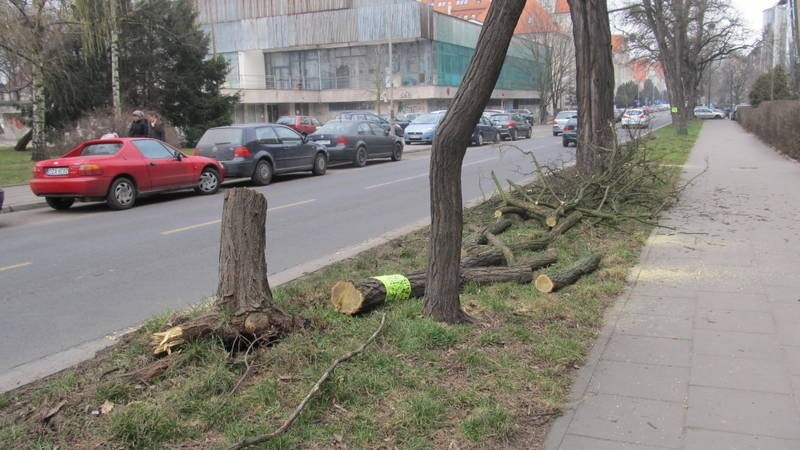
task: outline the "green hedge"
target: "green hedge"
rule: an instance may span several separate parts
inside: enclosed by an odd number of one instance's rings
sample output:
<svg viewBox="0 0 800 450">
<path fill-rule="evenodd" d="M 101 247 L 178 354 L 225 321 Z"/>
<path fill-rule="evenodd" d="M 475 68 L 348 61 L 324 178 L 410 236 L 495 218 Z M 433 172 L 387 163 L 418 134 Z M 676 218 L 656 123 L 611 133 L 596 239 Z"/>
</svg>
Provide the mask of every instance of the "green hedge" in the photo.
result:
<svg viewBox="0 0 800 450">
<path fill-rule="evenodd" d="M 800 160 L 800 100 L 777 100 L 760 103 L 758 107 L 741 107 L 737 110 L 736 117 L 743 127 L 757 136 L 762 140 L 782 152 L 795 159 Z"/>
</svg>

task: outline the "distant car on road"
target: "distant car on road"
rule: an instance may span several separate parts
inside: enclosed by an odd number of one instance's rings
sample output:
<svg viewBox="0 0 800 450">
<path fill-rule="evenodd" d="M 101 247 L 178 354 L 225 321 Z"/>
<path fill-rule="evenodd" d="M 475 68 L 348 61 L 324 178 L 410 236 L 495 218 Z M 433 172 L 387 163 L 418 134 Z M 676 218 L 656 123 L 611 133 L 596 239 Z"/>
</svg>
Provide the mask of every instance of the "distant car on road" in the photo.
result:
<svg viewBox="0 0 800 450">
<path fill-rule="evenodd" d="M 529 109 L 512 109 L 507 112 L 518 114 L 526 120 L 529 124 L 533 125 L 533 116 Z"/>
<path fill-rule="evenodd" d="M 558 113 L 554 119 L 552 128 L 553 136 L 559 136 L 562 132 L 562 128 L 572 117 L 577 117 L 578 113 L 576 110 L 565 110 Z"/>
<path fill-rule="evenodd" d="M 407 146 L 413 143 L 432 143 L 439 125 L 445 114 L 445 111 L 435 111 L 430 113 L 422 114 L 417 117 L 408 125 L 404 131 L 404 142 Z"/>
<path fill-rule="evenodd" d="M 563 147 L 568 147 L 570 143 L 577 145 L 578 118 L 572 118 L 562 127 L 562 143 Z"/>
<path fill-rule="evenodd" d="M 344 163 L 351 163 L 358 168 L 366 165 L 368 159 L 379 158 L 389 158 L 393 161 L 399 161 L 402 157 L 403 143 L 401 138 L 389 135 L 383 128 L 373 123 L 365 121 L 340 121 L 334 120 L 328 122 L 309 136 L 309 140 L 326 146 L 331 164 Z"/>
<path fill-rule="evenodd" d="M 143 138 L 117 138 L 113 139 L 86 141 L 61 157 L 38 162 L 34 166 L 30 187 L 34 194 L 44 197 L 49 206 L 58 210 L 68 209 L 76 200 L 87 201 L 106 201 L 111 209 L 119 210 L 131 208 L 140 195 L 190 188 L 201 194 L 209 195 L 217 192 L 224 177 L 224 169 L 215 159 L 198 156 L 189 156 L 159 140 Z"/>
<path fill-rule="evenodd" d="M 725 116 L 724 112 L 716 109 L 705 107 L 694 107 L 694 117 L 700 119 L 721 119 Z"/>
<path fill-rule="evenodd" d="M 210 157 L 221 162 L 228 178 L 236 178 L 249 177 L 255 185 L 267 185 L 275 174 L 280 174 L 310 171 L 315 175 L 325 175 L 328 164 L 328 154 L 326 146 L 310 141 L 293 129 L 279 124 L 243 124 L 211 128 L 206 131 L 196 145 L 195 155 Z"/>
<path fill-rule="evenodd" d="M 285 125 L 297 131 L 302 135 L 308 135 L 313 133 L 321 124 L 317 119 L 311 116 L 293 115 L 282 116 L 275 122 L 279 124 Z"/>
<path fill-rule="evenodd" d="M 379 125 L 387 131 L 391 130 L 391 126 L 389 121 L 374 113 L 367 111 L 343 111 L 336 115 L 335 120 L 353 120 L 358 121 L 365 120 Z M 399 125 L 395 125 L 395 136 L 403 136 L 403 130 Z"/>
<path fill-rule="evenodd" d="M 652 116 L 642 109 L 628 109 L 623 113 L 621 121 L 621 127 L 626 129 L 635 128 L 649 128 L 652 118 Z"/>
<path fill-rule="evenodd" d="M 481 146 L 488 141 L 493 142 L 498 142 L 500 139 L 498 130 L 495 127 L 488 116 L 484 114 L 480 118 L 476 124 L 472 135 L 471 142 L 477 146 Z"/>
<path fill-rule="evenodd" d="M 489 116 L 490 119 L 497 130 L 501 139 L 507 138 L 513 141 L 520 137 L 532 138 L 532 126 L 523 117 L 518 114 L 508 113 L 504 114 L 496 114 Z"/>
</svg>

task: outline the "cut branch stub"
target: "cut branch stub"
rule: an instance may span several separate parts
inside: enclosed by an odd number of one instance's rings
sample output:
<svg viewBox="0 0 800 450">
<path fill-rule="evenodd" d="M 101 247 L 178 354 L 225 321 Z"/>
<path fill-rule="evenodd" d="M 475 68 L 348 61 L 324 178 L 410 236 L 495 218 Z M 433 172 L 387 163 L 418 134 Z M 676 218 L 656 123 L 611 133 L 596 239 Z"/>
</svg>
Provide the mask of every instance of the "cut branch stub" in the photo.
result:
<svg viewBox="0 0 800 450">
<path fill-rule="evenodd" d="M 554 292 L 577 281 L 582 276 L 592 272 L 598 268 L 601 258 L 599 255 L 589 255 L 578 260 L 571 265 L 562 269 L 550 271 L 537 277 L 534 283 L 535 287 L 540 291 L 546 293 Z"/>
</svg>

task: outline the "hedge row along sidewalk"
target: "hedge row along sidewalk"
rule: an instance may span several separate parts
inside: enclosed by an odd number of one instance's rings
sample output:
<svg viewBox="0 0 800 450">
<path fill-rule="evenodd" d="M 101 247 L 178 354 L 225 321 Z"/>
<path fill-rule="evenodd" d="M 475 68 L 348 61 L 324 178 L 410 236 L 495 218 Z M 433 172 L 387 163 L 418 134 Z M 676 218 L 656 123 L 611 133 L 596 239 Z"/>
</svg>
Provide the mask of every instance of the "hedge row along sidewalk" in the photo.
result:
<svg viewBox="0 0 800 450">
<path fill-rule="evenodd" d="M 605 308 L 620 292 L 652 226 L 634 220 L 595 226 L 584 220 L 548 244 L 559 262 L 552 268 L 563 268 L 587 254 L 603 254 L 600 268 L 554 294 L 541 294 L 529 283 L 465 284 L 460 298 L 466 311 L 478 321 L 473 325 L 447 326 L 422 317 L 420 300 L 388 301 L 376 311 L 353 317 L 335 312 L 330 305 L 330 288 L 336 280 L 365 278 L 379 274 L 405 273 L 425 268 L 427 231 L 419 231 L 275 289 L 274 300 L 282 310 L 308 319 L 309 326 L 270 347 L 257 347 L 231 355 L 215 338 L 190 341 L 177 352 L 172 365 L 160 376 L 147 383 L 133 383 L 124 376 L 152 362 L 149 340 L 151 332 L 163 330 L 176 314 L 165 313 L 94 359 L 42 381 L 0 396 L 0 448 L 97 448 L 223 448 L 249 437 L 269 434 L 283 423 L 333 361 L 359 347 L 377 328 L 384 312 L 387 318 L 383 330 L 363 352 L 337 368 L 286 432 L 262 444 L 260 448 L 462 448 L 539 448 L 550 422 L 564 406 L 572 375 L 583 362 L 585 351 L 599 330 Z M 693 142 L 665 128 L 648 141 L 649 152 L 665 158 L 662 189 L 670 189 L 682 163 Z M 501 237 L 521 262 L 536 253 L 521 244 L 532 242 L 536 233 L 516 222 Z M 498 198 L 465 212 L 465 235 L 491 223 L 501 204 Z"/>
</svg>

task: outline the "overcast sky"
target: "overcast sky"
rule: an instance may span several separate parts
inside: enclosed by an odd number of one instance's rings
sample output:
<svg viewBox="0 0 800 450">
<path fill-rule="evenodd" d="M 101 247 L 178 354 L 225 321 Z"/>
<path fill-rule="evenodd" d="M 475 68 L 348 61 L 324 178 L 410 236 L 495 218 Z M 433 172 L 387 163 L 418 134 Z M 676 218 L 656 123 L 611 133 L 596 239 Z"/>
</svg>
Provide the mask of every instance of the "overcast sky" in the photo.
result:
<svg viewBox="0 0 800 450">
<path fill-rule="evenodd" d="M 777 4 L 778 0 L 731 0 L 731 2 L 742 14 L 743 21 L 755 34 L 756 39 L 760 35 L 763 23 L 763 10 L 771 7 Z"/>
</svg>

